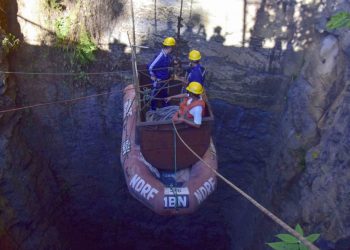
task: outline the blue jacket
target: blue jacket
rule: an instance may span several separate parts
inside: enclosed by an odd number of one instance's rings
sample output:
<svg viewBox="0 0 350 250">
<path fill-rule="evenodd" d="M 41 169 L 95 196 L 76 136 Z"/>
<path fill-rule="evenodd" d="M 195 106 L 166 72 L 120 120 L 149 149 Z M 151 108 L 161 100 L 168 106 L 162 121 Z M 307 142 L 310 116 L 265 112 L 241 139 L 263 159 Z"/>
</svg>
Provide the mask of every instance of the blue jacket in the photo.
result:
<svg viewBox="0 0 350 250">
<path fill-rule="evenodd" d="M 187 70 L 187 79 L 189 83 L 195 81 L 201 83 L 202 85 L 204 84 L 205 76 L 205 68 L 199 64 L 195 65 L 197 66 L 192 67 Z"/>
<path fill-rule="evenodd" d="M 151 76 L 155 76 L 157 78 L 162 80 L 166 80 L 170 78 L 170 69 L 167 67 L 170 67 L 172 62 L 172 59 L 170 55 L 165 54 L 163 50 L 161 50 L 161 51 L 158 55 L 154 57 L 153 61 L 148 65 L 148 69 Z"/>
</svg>

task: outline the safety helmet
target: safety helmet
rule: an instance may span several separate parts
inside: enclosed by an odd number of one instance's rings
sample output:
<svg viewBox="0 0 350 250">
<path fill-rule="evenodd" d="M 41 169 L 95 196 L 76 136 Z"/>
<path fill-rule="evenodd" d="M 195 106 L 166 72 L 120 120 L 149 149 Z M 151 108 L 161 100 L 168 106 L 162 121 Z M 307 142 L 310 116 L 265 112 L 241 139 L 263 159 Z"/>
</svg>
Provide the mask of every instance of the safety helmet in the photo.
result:
<svg viewBox="0 0 350 250">
<path fill-rule="evenodd" d="M 191 52 L 190 50 L 189 56 L 189 60 L 194 61 L 199 61 L 201 58 L 201 53 L 197 50 L 192 50 Z"/>
<path fill-rule="evenodd" d="M 194 94 L 197 94 L 198 95 L 203 93 L 204 91 L 204 89 L 202 85 L 198 82 L 192 82 L 187 86 L 186 90 Z"/>
<path fill-rule="evenodd" d="M 176 42 L 174 38 L 172 37 L 166 37 L 163 42 L 163 45 L 166 46 L 175 46 L 176 44 Z"/>
</svg>

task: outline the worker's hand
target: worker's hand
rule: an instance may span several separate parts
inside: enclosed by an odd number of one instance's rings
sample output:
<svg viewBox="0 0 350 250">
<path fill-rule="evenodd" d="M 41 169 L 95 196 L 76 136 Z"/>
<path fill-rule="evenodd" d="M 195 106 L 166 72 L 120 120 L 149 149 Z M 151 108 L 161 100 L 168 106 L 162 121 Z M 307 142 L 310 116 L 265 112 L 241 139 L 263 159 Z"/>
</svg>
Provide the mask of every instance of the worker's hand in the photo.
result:
<svg viewBox="0 0 350 250">
<path fill-rule="evenodd" d="M 177 112 L 173 115 L 172 120 L 175 124 L 179 123 L 179 122 L 178 118 L 179 120 L 178 112 Z"/>
<path fill-rule="evenodd" d="M 153 80 L 153 87 L 155 88 L 159 88 L 159 79 L 158 79 L 154 76 L 150 78 Z"/>
<path fill-rule="evenodd" d="M 168 98 L 164 98 L 165 103 L 167 103 L 173 98 L 171 97 L 166 97 Z"/>
<path fill-rule="evenodd" d="M 179 117 L 177 120 L 179 123 L 184 122 L 185 118 L 183 117 Z"/>
<path fill-rule="evenodd" d="M 182 82 L 185 82 L 185 78 L 177 75 L 176 76 L 175 74 L 174 79 Z"/>
</svg>

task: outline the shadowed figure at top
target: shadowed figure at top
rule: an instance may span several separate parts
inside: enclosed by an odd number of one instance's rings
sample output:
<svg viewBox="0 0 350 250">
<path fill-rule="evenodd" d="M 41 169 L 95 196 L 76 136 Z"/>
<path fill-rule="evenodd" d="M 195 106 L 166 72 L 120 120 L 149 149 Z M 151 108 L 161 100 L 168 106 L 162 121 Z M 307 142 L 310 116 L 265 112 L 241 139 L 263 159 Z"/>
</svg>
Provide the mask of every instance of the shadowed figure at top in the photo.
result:
<svg viewBox="0 0 350 250">
<path fill-rule="evenodd" d="M 226 39 L 221 35 L 222 28 L 219 26 L 218 26 L 214 28 L 214 34 L 210 39 L 209 41 L 211 42 L 215 42 L 223 44 L 224 43 Z"/>
</svg>

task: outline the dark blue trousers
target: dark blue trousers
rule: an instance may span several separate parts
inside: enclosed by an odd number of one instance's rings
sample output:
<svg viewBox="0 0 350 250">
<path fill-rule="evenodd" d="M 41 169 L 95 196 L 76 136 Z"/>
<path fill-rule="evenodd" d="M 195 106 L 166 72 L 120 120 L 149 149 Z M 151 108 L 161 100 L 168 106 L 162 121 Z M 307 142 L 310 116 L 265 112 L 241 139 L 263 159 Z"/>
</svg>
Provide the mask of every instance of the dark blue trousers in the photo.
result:
<svg viewBox="0 0 350 250">
<path fill-rule="evenodd" d="M 166 84 L 164 83 L 157 83 L 153 85 L 152 94 L 152 98 L 164 98 L 168 97 L 168 88 Z M 167 104 L 164 100 L 152 99 L 151 102 L 151 110 L 156 110 L 157 107 L 159 102 L 161 102 L 161 107 L 163 107 L 168 106 L 168 102 Z"/>
</svg>

